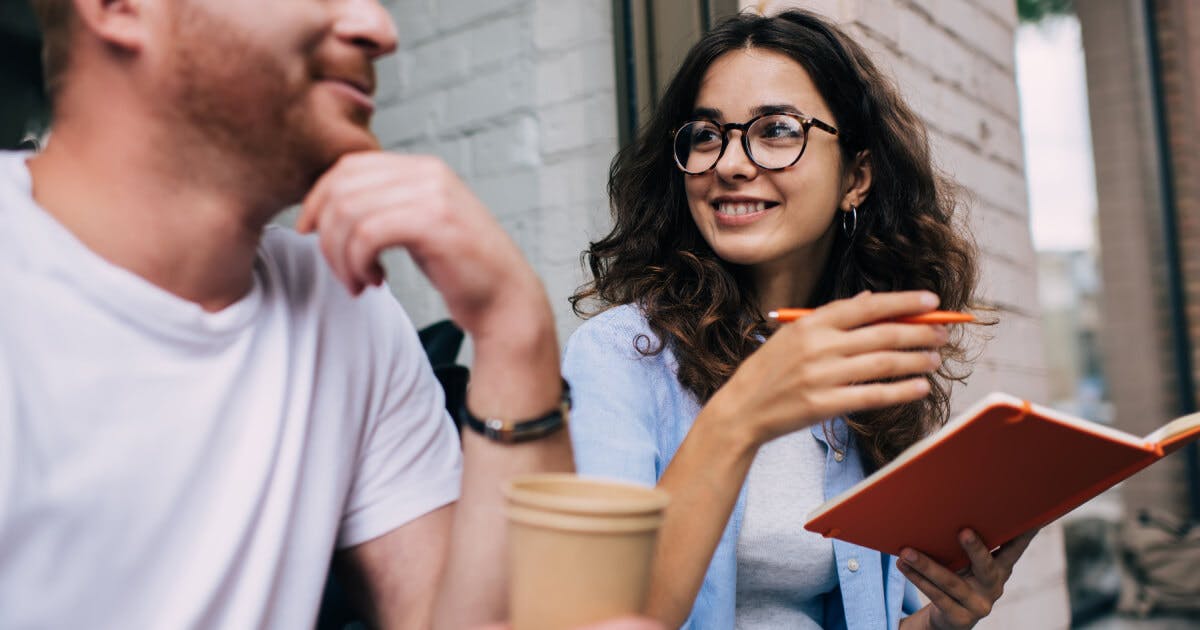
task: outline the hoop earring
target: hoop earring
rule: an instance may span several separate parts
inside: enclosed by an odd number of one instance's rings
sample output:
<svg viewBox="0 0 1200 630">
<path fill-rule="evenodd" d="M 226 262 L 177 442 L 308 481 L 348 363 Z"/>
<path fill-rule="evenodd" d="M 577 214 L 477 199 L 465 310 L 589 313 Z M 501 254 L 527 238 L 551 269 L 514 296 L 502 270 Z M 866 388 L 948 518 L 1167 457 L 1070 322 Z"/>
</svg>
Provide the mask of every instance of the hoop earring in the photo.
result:
<svg viewBox="0 0 1200 630">
<path fill-rule="evenodd" d="M 842 221 L 842 226 L 843 232 L 848 240 L 852 240 L 857 228 L 857 207 L 852 204 L 850 212 L 843 212 Z"/>
</svg>

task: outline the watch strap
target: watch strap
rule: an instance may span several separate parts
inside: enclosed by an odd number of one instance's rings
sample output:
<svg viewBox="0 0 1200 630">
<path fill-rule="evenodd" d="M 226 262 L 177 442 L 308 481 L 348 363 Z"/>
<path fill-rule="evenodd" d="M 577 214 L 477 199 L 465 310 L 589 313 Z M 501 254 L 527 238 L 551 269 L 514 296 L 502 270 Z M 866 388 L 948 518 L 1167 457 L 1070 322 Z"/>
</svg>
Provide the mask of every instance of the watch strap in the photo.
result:
<svg viewBox="0 0 1200 630">
<path fill-rule="evenodd" d="M 544 415 L 530 419 L 515 421 L 501 419 L 492 417 L 480 418 L 471 413 L 467 406 L 465 399 L 461 408 L 461 417 L 465 426 L 493 441 L 509 444 L 536 440 L 554 433 L 566 425 L 571 407 L 571 401 L 569 384 L 563 379 L 562 384 L 562 398 L 556 407 Z"/>
</svg>

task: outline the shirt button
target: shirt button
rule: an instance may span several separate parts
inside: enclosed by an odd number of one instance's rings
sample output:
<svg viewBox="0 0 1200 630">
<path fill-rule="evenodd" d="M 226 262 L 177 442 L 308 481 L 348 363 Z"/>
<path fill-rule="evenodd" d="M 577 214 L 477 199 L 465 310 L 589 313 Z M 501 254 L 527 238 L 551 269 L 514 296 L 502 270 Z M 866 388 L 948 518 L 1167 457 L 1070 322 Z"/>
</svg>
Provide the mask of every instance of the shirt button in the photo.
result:
<svg viewBox="0 0 1200 630">
<path fill-rule="evenodd" d="M 842 451 L 838 451 L 834 453 L 834 457 L 835 461 L 840 462 L 841 462 L 845 459 L 845 455 Z"/>
<path fill-rule="evenodd" d="M 857 572 L 860 567 L 859 562 L 855 559 L 850 559 L 847 563 L 847 568 L 852 572 Z"/>
</svg>

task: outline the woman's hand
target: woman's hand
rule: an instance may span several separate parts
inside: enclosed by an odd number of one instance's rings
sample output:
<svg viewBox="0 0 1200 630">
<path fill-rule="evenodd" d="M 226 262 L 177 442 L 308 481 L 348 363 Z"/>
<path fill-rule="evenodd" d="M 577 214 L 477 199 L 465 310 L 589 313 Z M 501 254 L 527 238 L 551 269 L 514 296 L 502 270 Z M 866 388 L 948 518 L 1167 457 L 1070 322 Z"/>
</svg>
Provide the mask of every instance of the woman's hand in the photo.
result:
<svg viewBox="0 0 1200 630">
<path fill-rule="evenodd" d="M 960 533 L 960 543 L 970 558 L 971 565 L 963 574 L 955 573 L 915 550 L 905 548 L 897 564 L 902 573 L 930 600 L 930 604 L 905 620 L 901 625 L 905 630 L 928 628 L 932 630 L 968 630 L 990 613 L 995 603 L 1001 596 L 1015 564 L 1039 530 L 1027 532 L 1002 547 L 993 555 L 975 533 L 968 529 Z"/>
<path fill-rule="evenodd" d="M 804 318 L 781 327 L 762 347 L 752 354 L 710 401 L 725 411 L 739 428 L 751 431 L 750 442 L 760 444 L 828 418 L 855 411 L 901 404 L 927 396 L 930 386 L 924 376 L 940 367 L 941 359 L 937 349 L 947 342 L 948 332 L 941 326 L 893 323 L 886 320 L 927 312 L 938 307 L 938 296 L 924 290 L 888 293 L 863 293 L 855 297 L 829 303 Z"/>
</svg>

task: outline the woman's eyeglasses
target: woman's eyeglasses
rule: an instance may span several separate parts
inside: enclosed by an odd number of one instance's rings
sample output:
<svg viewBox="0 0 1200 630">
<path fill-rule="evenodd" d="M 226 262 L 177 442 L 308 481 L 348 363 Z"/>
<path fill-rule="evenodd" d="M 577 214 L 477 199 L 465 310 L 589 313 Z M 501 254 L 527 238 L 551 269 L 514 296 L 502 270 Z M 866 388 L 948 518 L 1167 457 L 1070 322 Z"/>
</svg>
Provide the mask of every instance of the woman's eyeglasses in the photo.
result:
<svg viewBox="0 0 1200 630">
<path fill-rule="evenodd" d="M 795 164 L 805 152 L 810 128 L 816 128 L 836 136 L 837 128 L 810 116 L 788 113 L 771 113 L 755 117 L 743 123 L 718 124 L 710 120 L 696 120 L 685 123 L 674 133 L 674 156 L 677 166 L 687 174 L 701 174 L 715 167 L 728 146 L 729 131 L 742 130 L 741 143 L 746 154 L 753 163 L 766 170 L 780 170 Z"/>
</svg>

